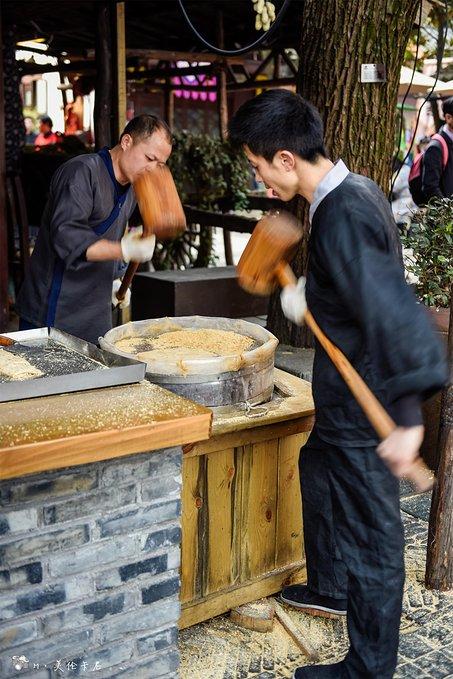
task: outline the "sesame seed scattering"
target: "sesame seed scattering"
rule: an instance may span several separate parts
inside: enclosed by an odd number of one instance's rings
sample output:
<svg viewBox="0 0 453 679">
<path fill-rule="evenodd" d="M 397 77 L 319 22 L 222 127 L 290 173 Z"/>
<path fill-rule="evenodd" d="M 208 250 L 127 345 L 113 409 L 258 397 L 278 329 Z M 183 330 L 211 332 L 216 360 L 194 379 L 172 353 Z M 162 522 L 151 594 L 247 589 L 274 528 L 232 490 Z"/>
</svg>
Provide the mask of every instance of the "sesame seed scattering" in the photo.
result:
<svg viewBox="0 0 453 679">
<path fill-rule="evenodd" d="M 92 358 L 70 348 L 59 342 L 46 337 L 15 344 L 5 349 L 0 349 L 0 384 L 18 380 L 25 380 L 43 377 L 59 377 L 79 373 L 106 370 L 107 366 Z"/>
<path fill-rule="evenodd" d="M 200 413 L 200 406 L 147 382 L 137 384 L 93 391 L 72 393 L 0 404 L 0 444 L 1 448 L 42 441 L 113 429 L 118 430 L 196 415 Z"/>
</svg>

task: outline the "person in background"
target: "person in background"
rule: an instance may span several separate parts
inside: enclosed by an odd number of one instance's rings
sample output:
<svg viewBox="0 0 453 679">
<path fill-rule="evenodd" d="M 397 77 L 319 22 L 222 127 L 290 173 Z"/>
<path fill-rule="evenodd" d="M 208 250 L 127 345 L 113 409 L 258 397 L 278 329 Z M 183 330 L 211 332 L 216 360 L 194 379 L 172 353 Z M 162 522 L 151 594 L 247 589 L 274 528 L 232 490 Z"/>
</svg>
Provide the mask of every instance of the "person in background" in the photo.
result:
<svg viewBox="0 0 453 679">
<path fill-rule="evenodd" d="M 428 136 L 422 136 L 424 137 L 420 138 L 418 142 L 416 147 L 417 149 L 417 153 L 422 153 L 426 149 L 432 139 Z"/>
<path fill-rule="evenodd" d="M 412 215 L 416 212 L 418 208 L 412 198 L 409 186 L 409 180 L 410 168 L 408 164 L 403 162 L 397 157 L 394 158 L 394 176 L 396 176 L 392 185 L 392 201 L 391 205 L 394 218 L 399 230 L 402 234 L 406 233 L 411 223 Z"/>
<path fill-rule="evenodd" d="M 445 168 L 443 165 L 443 153 L 440 141 L 433 139 L 425 151 L 423 160 L 422 179 L 422 189 L 427 201 L 434 197 L 441 198 L 453 196 L 453 97 L 450 97 L 443 102 L 442 107 L 445 123 L 438 132 L 444 139 L 447 145 L 448 151 L 448 159 Z"/>
<path fill-rule="evenodd" d="M 39 133 L 34 141 L 34 145 L 38 147 L 59 143 L 61 136 L 56 133 L 52 131 L 53 125 L 53 120 L 48 116 L 42 116 L 40 120 Z"/>
<path fill-rule="evenodd" d="M 20 318 L 20 329 L 43 327 L 55 327 L 95 344 L 112 326 L 112 304 L 118 304 L 115 294 L 121 282 L 116 278 L 119 262 L 149 262 L 154 252 L 155 237 L 140 238 L 138 233 L 125 229 L 136 205 L 136 200 L 132 184 L 139 173 L 166 162 L 171 152 L 171 134 L 167 125 L 153 115 L 141 115 L 130 121 L 125 128 L 116 146 L 111 149 L 105 147 L 99 153 L 78 155 L 60 166 L 52 178 L 48 200 L 28 271 L 18 297 L 16 308 Z M 120 306 L 128 305 L 128 296 Z"/>
<path fill-rule="evenodd" d="M 35 131 L 35 123 L 31 117 L 24 117 L 25 135 L 25 145 L 34 145 L 35 141 L 37 137 L 37 133 Z"/>
</svg>

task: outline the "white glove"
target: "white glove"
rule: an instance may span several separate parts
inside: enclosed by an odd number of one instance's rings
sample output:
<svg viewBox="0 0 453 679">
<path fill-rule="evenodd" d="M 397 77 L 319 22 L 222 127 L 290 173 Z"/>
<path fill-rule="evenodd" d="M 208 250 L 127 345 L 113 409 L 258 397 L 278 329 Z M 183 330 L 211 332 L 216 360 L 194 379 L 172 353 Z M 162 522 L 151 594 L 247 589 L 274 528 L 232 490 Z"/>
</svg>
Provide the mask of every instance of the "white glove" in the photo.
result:
<svg viewBox="0 0 453 679">
<path fill-rule="evenodd" d="M 131 293 L 130 288 L 127 289 L 124 299 L 120 301 L 117 297 L 116 294 L 120 288 L 122 283 L 121 279 L 114 279 L 112 287 L 112 304 L 115 308 L 118 304 L 120 309 L 123 309 L 130 305 Z"/>
<path fill-rule="evenodd" d="M 296 286 L 291 285 L 284 287 L 281 293 L 281 304 L 284 315 L 295 324 L 302 325 L 307 307 L 305 295 L 305 287 L 306 281 L 305 277 L 300 277 Z"/>
<path fill-rule="evenodd" d="M 151 260 L 154 252 L 156 239 L 154 234 L 146 238 L 142 238 L 143 229 L 141 227 L 131 231 L 126 232 L 120 242 L 123 259 L 127 263 L 131 261 L 142 263 Z"/>
</svg>

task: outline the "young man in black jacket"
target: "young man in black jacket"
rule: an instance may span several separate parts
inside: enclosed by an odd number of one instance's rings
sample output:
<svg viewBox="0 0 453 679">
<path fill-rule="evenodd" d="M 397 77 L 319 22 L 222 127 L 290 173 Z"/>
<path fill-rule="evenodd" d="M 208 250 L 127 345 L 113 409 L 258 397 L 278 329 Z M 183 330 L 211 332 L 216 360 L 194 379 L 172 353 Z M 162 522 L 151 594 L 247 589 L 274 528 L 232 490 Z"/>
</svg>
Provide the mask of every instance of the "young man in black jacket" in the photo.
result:
<svg viewBox="0 0 453 679">
<path fill-rule="evenodd" d="M 422 189 L 427 203 L 432 197 L 443 198 L 449 198 L 453 196 L 453 96 L 443 101 L 442 108 L 445 120 L 445 124 L 440 128 L 439 133 L 445 140 L 448 150 L 448 158 L 446 166 L 444 168 L 441 143 L 435 139 L 431 141 L 423 156 L 422 179 Z"/>
<path fill-rule="evenodd" d="M 287 318 L 301 324 L 307 304 L 320 327 L 345 354 L 395 420 L 398 428 L 381 443 L 322 347 L 316 344 L 313 378 L 316 424 L 300 457 L 300 475 L 304 514 L 304 535 L 308 578 L 307 585 L 287 587 L 282 594 L 284 601 L 302 609 L 347 614 L 350 649 L 343 661 L 333 665 L 297 667 L 294 677 L 391 679 L 396 666 L 404 574 L 403 552 L 404 542 L 399 505 L 399 480 L 416 460 L 423 435 L 421 400 L 441 388 L 447 375 L 443 355 L 426 315 L 404 281 L 398 236 L 390 205 L 376 183 L 349 171 L 340 159 L 335 165 L 326 157 L 321 119 L 315 107 L 287 90 L 271 90 L 243 104 L 230 123 L 230 141 L 242 146 L 258 178 L 284 202 L 300 195 L 309 201 L 311 226 L 307 278 L 282 292 L 282 307 Z"/>
</svg>

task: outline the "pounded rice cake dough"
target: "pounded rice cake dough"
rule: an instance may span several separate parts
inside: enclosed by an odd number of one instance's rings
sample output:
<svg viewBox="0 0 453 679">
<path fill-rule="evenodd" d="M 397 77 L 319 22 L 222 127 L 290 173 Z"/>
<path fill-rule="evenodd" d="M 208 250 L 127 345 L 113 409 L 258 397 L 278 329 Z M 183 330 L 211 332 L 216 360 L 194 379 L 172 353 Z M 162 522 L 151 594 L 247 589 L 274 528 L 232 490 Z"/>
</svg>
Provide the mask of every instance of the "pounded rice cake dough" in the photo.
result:
<svg viewBox="0 0 453 679">
<path fill-rule="evenodd" d="M 172 362 L 176 362 L 183 361 L 187 359 L 194 359 L 213 358 L 215 354 L 206 350 L 180 347 L 173 347 L 173 348 L 144 351 L 137 354 L 138 359 L 149 364 L 155 363 Z"/>
<path fill-rule="evenodd" d="M 123 339 L 122 339 L 115 342 L 115 346 L 121 351 L 132 353 L 136 353 L 134 351 L 139 345 L 143 343 L 143 338 L 139 337 L 128 337 Z"/>
<path fill-rule="evenodd" d="M 152 343 L 154 349 L 160 349 L 181 348 L 188 349 L 203 350 L 219 356 L 235 354 L 241 354 L 252 346 L 254 341 L 252 338 L 230 331 L 211 329 L 189 329 L 164 333 L 154 339 Z"/>
<path fill-rule="evenodd" d="M 42 371 L 34 367 L 31 363 L 21 356 L 12 353 L 2 349 L 0 349 L 0 373 L 14 380 L 26 380 L 35 378 L 43 375 Z"/>
</svg>

